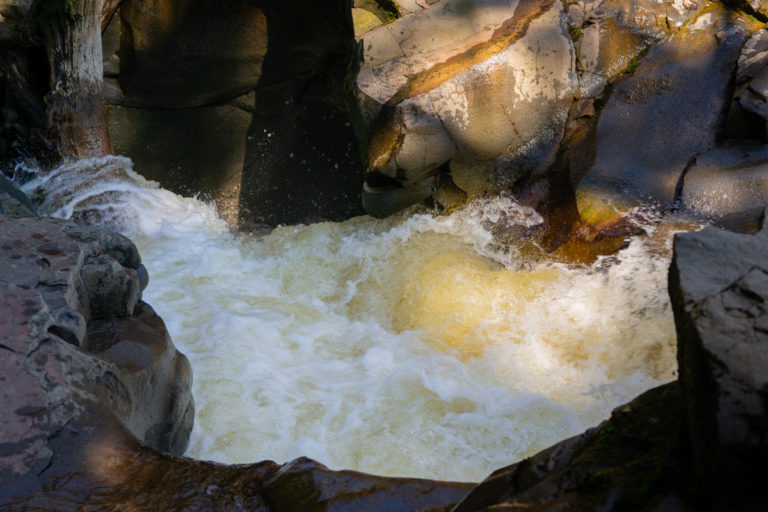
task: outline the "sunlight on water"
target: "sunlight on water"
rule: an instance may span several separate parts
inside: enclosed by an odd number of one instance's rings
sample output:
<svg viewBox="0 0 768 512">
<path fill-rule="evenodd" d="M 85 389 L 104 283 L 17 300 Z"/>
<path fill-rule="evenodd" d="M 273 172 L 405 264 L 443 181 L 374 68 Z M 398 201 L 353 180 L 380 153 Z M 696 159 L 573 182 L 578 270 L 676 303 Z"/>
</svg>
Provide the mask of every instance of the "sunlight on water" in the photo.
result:
<svg viewBox="0 0 768 512">
<path fill-rule="evenodd" d="M 597 424 L 615 407 L 647 389 L 672 378 L 675 367 L 674 328 L 666 292 L 667 260 L 650 252 L 639 237 L 611 263 L 601 262 L 590 268 L 549 263 L 523 264 L 512 249 L 499 247 L 490 231 L 498 219 L 534 225 L 539 217 L 506 199 L 487 200 L 450 215 L 404 214 L 382 221 L 363 216 L 345 222 L 283 227 L 255 240 L 233 235 L 209 204 L 173 195 L 132 172 L 127 158 L 114 157 L 81 162 L 30 182 L 26 192 L 45 191 L 43 211 L 84 220 L 101 219 L 135 239 L 152 279 L 144 297 L 163 317 L 177 346 L 193 363 L 197 416 L 188 456 L 232 463 L 271 459 L 282 462 L 304 454 L 330 466 L 383 474 L 477 481 L 492 471 Z"/>
</svg>

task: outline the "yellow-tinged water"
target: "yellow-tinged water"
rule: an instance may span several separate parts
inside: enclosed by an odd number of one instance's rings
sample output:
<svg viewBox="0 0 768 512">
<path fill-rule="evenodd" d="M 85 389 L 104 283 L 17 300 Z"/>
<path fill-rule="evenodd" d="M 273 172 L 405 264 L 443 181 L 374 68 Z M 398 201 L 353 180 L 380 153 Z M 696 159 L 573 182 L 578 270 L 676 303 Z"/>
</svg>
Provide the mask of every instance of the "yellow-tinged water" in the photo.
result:
<svg viewBox="0 0 768 512">
<path fill-rule="evenodd" d="M 177 346 L 192 360 L 197 417 L 188 456 L 233 463 L 270 459 L 283 462 L 304 454 L 330 466 L 383 474 L 477 481 L 492 471 L 597 424 L 611 409 L 649 388 L 674 378 L 674 329 L 666 291 L 667 260 L 638 237 L 617 256 L 588 267 L 520 260 L 513 248 L 501 246 L 492 234 L 499 221 L 535 225 L 539 216 L 507 199 L 488 200 L 445 216 L 408 212 L 385 221 L 362 217 L 344 222 L 282 227 L 258 238 L 233 235 L 209 205 L 169 193 L 131 173 L 128 159 L 114 158 L 82 162 L 27 185 L 47 192 L 43 208 L 62 217 L 98 218 L 128 233 L 137 243 L 152 280 L 144 296 L 165 320 Z"/>
</svg>

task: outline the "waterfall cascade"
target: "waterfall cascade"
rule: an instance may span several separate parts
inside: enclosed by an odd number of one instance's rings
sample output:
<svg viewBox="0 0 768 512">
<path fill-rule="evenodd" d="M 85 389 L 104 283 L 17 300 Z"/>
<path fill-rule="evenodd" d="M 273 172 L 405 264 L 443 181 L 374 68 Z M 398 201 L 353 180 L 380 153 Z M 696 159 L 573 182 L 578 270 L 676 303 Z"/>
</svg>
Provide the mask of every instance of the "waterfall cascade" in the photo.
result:
<svg viewBox="0 0 768 512">
<path fill-rule="evenodd" d="M 128 158 L 108 157 L 81 161 L 35 177 L 23 187 L 29 195 L 43 198 L 41 213 L 105 224 L 126 233 L 137 243 L 151 279 L 144 298 L 162 315 L 177 346 L 193 363 L 197 417 L 188 456 L 231 463 L 270 459 L 282 462 L 304 454 L 331 466 L 380 474 L 460 480 L 481 480 L 492 470 L 520 459 L 600 422 L 615 407 L 647 389 L 672 379 L 675 369 L 674 328 L 666 291 L 667 256 L 642 238 L 634 239 L 626 249 L 589 267 L 528 260 L 493 238 L 495 224 L 532 225 L 539 221 L 537 214 L 503 198 L 484 200 L 447 215 L 407 212 L 382 221 L 363 216 L 344 222 L 279 227 L 267 234 L 241 237 L 216 216 L 214 205 L 175 195 L 136 174 Z"/>
</svg>

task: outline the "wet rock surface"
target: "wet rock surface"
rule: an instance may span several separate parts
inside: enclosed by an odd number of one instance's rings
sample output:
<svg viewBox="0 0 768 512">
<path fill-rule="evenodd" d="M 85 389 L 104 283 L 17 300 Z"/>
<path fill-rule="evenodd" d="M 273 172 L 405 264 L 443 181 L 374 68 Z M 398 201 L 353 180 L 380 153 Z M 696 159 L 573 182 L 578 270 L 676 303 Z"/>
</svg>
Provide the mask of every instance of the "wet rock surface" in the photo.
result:
<svg viewBox="0 0 768 512">
<path fill-rule="evenodd" d="M 579 436 L 564 441 L 514 465 L 497 470 L 471 492 L 452 512 L 468 512 L 500 510 L 525 510 L 548 511 L 575 510 L 657 510 L 686 511 L 686 447 L 682 429 L 681 398 L 675 382 L 647 392 L 631 402 L 614 410 L 609 420 Z"/>
<path fill-rule="evenodd" d="M 103 40 L 105 85 L 110 133 L 117 151 L 135 160 L 137 171 L 177 193 L 215 200 L 228 223 L 244 228 L 324 220 L 342 220 L 363 212 L 359 195 L 363 169 L 344 94 L 346 77 L 353 67 L 354 41 L 350 0 L 327 0 L 311 3 L 295 1 L 185 1 L 125 0 L 105 31 Z"/>
<path fill-rule="evenodd" d="M 649 202 L 666 211 L 673 206 L 678 182 L 692 157 L 715 147 L 719 141 L 719 130 L 724 123 L 729 101 L 729 84 L 747 32 L 742 26 L 730 23 L 728 13 L 723 10 L 715 10 L 700 17 L 691 28 L 650 49 L 631 75 L 615 86 L 600 116 L 596 131 L 596 160 L 579 184 L 579 188 L 599 189 L 607 198 L 614 196 L 619 207 L 624 207 L 629 202 Z"/>
<path fill-rule="evenodd" d="M 680 199 L 680 208 L 684 210 L 716 221 L 720 224 L 733 230 L 745 232 L 756 232 L 762 217 L 768 195 L 768 145 L 740 144 L 716 149 L 699 156 L 685 174 Z"/>
<path fill-rule="evenodd" d="M 452 508 L 474 484 L 377 477 L 348 471 L 333 471 L 307 458 L 281 466 L 271 461 L 229 466 L 182 458 L 193 423 L 194 408 L 190 392 L 192 376 L 188 360 L 175 349 L 161 319 L 139 296 L 148 279 L 135 246 L 123 236 L 56 219 L 0 215 L 0 413 L 0 510 L 27 511 L 115 510 L 125 507 L 140 510 L 251 510 L 255 511 L 338 510 L 438 511 Z"/>
<path fill-rule="evenodd" d="M 35 208 L 29 199 L 21 192 L 4 176 L 0 173 L 0 214 L 10 214 L 22 216 L 34 216 Z"/>
</svg>

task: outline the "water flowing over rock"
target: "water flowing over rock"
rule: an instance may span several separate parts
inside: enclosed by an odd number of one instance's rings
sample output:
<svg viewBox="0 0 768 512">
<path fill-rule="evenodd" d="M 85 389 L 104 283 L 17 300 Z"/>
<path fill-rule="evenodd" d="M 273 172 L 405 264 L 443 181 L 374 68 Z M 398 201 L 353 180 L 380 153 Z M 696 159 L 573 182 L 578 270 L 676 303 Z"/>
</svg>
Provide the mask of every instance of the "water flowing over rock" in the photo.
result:
<svg viewBox="0 0 768 512">
<path fill-rule="evenodd" d="M 0 395 L 0 510 L 26 511 L 110 510 L 127 505 L 146 510 L 199 510 L 238 507 L 256 511 L 331 510 L 369 510 L 382 506 L 394 511 L 446 510 L 460 500 L 473 484 L 445 483 L 414 479 L 383 478 L 352 472 L 332 471 L 306 458 L 281 466 L 270 461 L 238 466 L 228 466 L 176 457 L 186 448 L 195 412 L 190 392 L 192 378 L 188 360 L 175 349 L 160 317 L 140 298 L 148 279 L 135 246 L 121 235 L 50 218 L 0 216 L 0 382 L 4 383 Z"/>
<path fill-rule="evenodd" d="M 105 31 L 105 70 L 109 125 L 117 154 L 131 156 L 147 178 L 159 181 L 165 187 L 185 195 L 201 194 L 218 202 L 220 212 L 230 224 L 245 228 L 255 225 L 306 222 L 312 220 L 340 220 L 361 213 L 360 194 L 362 167 L 344 97 L 345 79 L 351 68 L 354 44 L 350 0 L 325 0 L 321 2 L 249 1 L 125 0 Z"/>
<path fill-rule="evenodd" d="M 767 367 L 768 363 L 767 309 L 768 297 L 768 227 L 755 235 L 738 234 L 709 227 L 699 232 L 675 236 L 674 255 L 669 274 L 669 286 L 678 334 L 679 381 L 652 390 L 614 411 L 610 419 L 594 429 L 560 443 L 514 465 L 496 471 L 474 489 L 453 512 L 530 509 L 539 511 L 572 510 L 662 510 L 669 511 L 706 510 L 763 510 L 768 504 L 762 487 L 764 462 L 768 451 Z"/>
</svg>

